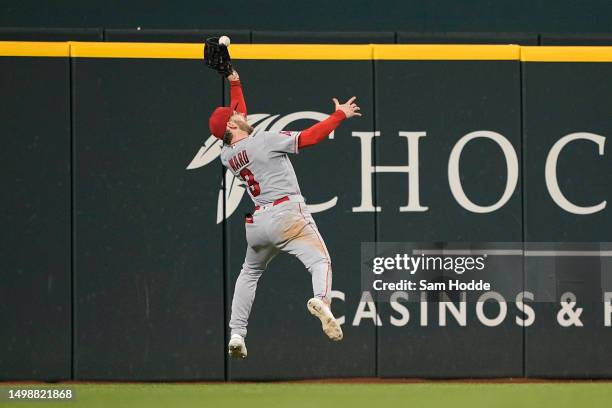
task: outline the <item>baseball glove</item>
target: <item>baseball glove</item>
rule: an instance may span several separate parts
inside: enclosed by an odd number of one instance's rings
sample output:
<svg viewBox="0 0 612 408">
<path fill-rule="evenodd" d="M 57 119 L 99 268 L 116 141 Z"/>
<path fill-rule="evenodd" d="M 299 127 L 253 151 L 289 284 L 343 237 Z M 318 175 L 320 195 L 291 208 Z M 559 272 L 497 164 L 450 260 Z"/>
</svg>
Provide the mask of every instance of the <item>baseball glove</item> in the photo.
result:
<svg viewBox="0 0 612 408">
<path fill-rule="evenodd" d="M 228 50 L 228 48 L 218 42 L 219 38 L 217 37 L 213 37 L 206 39 L 204 49 L 204 61 L 207 67 L 215 70 L 226 77 L 233 72 L 233 68 Z"/>
</svg>

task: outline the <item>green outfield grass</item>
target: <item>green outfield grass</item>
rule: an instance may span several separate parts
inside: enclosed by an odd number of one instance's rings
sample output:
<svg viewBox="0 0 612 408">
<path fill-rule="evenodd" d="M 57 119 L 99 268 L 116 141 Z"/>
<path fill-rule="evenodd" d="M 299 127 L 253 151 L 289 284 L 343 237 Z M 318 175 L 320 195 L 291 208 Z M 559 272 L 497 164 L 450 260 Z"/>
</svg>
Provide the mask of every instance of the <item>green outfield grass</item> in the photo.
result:
<svg viewBox="0 0 612 408">
<path fill-rule="evenodd" d="M 30 407 L 127 407 L 220 407 L 263 408 L 280 407 L 303 408 L 407 407 L 424 408 L 429 407 L 462 408 L 486 407 L 491 408 L 503 407 L 514 408 L 537 407 L 571 408 L 582 407 L 612 407 L 612 383 L 531 383 L 527 384 L 465 383 L 445 383 L 434 382 L 409 384 L 353 383 L 345 384 L 271 383 L 187 384 L 73 384 L 67 385 L 75 390 L 75 400 L 66 402 L 7 402 L 6 388 L 34 388 L 43 386 L 27 385 L 0 385 L 3 390 L 0 406 L 23 408 Z"/>
</svg>

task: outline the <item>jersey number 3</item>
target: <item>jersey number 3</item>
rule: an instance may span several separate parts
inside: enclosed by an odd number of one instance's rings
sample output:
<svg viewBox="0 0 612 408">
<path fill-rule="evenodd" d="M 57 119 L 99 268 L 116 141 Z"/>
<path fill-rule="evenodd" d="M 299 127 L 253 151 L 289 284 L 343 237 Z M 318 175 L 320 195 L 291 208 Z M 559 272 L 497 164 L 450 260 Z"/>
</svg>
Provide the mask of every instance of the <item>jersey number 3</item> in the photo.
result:
<svg viewBox="0 0 612 408">
<path fill-rule="evenodd" d="M 254 197 L 259 195 L 261 192 L 259 183 L 255 180 L 255 178 L 253 174 L 248 168 L 244 168 L 239 173 L 242 179 L 246 182 L 249 189 L 251 193 Z"/>
</svg>

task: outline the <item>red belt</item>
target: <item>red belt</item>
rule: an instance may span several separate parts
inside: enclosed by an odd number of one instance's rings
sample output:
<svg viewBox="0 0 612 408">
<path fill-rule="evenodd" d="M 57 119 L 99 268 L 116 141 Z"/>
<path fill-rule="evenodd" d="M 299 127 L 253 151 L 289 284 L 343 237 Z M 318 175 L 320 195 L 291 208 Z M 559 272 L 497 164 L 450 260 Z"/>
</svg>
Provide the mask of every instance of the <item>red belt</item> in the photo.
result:
<svg viewBox="0 0 612 408">
<path fill-rule="evenodd" d="M 284 196 L 284 197 L 278 199 L 273 202 L 272 205 L 275 206 L 281 203 L 289 200 L 289 198 L 288 196 Z M 256 207 L 255 205 L 255 211 L 259 210 L 261 208 L 258 204 Z"/>
</svg>

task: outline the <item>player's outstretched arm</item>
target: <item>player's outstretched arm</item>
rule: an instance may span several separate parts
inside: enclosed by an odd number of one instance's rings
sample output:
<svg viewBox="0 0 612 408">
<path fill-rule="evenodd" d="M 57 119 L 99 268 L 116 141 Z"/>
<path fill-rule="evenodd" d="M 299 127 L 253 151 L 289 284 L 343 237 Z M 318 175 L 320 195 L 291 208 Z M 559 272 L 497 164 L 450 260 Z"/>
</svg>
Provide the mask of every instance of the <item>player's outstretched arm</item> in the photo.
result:
<svg viewBox="0 0 612 408">
<path fill-rule="evenodd" d="M 335 105 L 335 112 L 326 119 L 301 132 L 299 137 L 298 148 L 303 148 L 315 145 L 323 140 L 333 131 L 338 127 L 343 120 L 356 116 L 362 116 L 359 112 L 360 108 L 354 102 L 357 97 L 352 97 L 345 103 L 341 105 L 336 98 L 332 98 Z"/>
<path fill-rule="evenodd" d="M 246 116 L 247 114 L 247 108 L 242 89 L 239 75 L 237 71 L 233 70 L 232 74 L 230 74 L 227 78 L 230 84 L 230 105 L 234 111 L 240 112 Z"/>
</svg>

